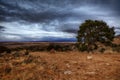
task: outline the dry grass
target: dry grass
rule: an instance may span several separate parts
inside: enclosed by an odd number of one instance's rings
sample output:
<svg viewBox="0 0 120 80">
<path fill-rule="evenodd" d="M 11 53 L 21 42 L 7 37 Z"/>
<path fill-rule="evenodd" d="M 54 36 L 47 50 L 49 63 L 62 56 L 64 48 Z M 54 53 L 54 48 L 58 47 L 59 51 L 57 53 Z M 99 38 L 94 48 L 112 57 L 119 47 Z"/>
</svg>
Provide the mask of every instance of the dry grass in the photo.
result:
<svg viewBox="0 0 120 80">
<path fill-rule="evenodd" d="M 13 54 L 9 54 L 5 55 L 2 57 L 0 57 L 0 80 L 120 80 L 120 54 L 116 53 L 117 54 L 111 54 L 107 53 L 105 54 L 101 54 L 93 53 L 95 54 L 82 53 L 75 51 L 76 52 L 71 52 L 67 51 L 69 52 L 53 52 L 55 53 L 49 52 L 32 52 L 28 55 L 23 55 L 16 57 L 13 56 Z M 87 57 L 91 57 L 90 59 Z"/>
</svg>

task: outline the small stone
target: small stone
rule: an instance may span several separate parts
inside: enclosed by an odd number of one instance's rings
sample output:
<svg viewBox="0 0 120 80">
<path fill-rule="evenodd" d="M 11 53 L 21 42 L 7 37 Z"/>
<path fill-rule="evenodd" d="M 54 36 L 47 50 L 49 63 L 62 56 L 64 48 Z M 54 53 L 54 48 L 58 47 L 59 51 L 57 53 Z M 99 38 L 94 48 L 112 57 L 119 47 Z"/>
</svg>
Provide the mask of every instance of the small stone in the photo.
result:
<svg viewBox="0 0 120 80">
<path fill-rule="evenodd" d="M 110 66 L 110 63 L 106 63 L 107 66 Z"/>
<path fill-rule="evenodd" d="M 70 63 L 77 64 L 79 63 L 77 61 L 73 61 Z"/>
<path fill-rule="evenodd" d="M 44 70 L 44 67 L 43 66 L 39 66 L 38 69 L 40 71 Z"/>
<path fill-rule="evenodd" d="M 87 59 L 90 60 L 94 57 L 91 56 L 87 56 Z"/>
<path fill-rule="evenodd" d="M 67 63 L 66 65 L 69 69 L 70 68 L 70 64 Z"/>
<path fill-rule="evenodd" d="M 65 75 L 68 74 L 72 74 L 72 71 L 65 71 L 64 73 Z"/>
<path fill-rule="evenodd" d="M 88 72 L 85 74 L 91 75 L 95 75 L 97 73 L 95 72 Z"/>
</svg>

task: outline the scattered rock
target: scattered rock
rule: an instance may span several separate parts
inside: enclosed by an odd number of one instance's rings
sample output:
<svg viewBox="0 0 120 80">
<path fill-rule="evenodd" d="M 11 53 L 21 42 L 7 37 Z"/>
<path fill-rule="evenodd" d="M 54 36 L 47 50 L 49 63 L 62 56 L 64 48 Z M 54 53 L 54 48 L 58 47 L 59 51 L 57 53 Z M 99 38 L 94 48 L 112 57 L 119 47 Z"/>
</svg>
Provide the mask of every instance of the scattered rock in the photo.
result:
<svg viewBox="0 0 120 80">
<path fill-rule="evenodd" d="M 70 70 L 64 72 L 65 75 L 70 74 L 72 74 L 72 71 L 68 71 Z"/>
<path fill-rule="evenodd" d="M 110 66 L 110 63 L 106 63 L 107 66 Z"/>
<path fill-rule="evenodd" d="M 91 72 L 86 72 L 87 75 L 95 75 L 97 73 L 93 71 Z"/>
<path fill-rule="evenodd" d="M 88 60 L 92 60 L 94 58 L 90 55 L 88 56 L 87 57 Z"/>
<path fill-rule="evenodd" d="M 71 61 L 72 64 L 78 64 L 78 62 L 76 61 Z"/>
<path fill-rule="evenodd" d="M 70 64 L 66 63 L 68 64 L 66 64 L 67 68 L 70 68 Z"/>
</svg>

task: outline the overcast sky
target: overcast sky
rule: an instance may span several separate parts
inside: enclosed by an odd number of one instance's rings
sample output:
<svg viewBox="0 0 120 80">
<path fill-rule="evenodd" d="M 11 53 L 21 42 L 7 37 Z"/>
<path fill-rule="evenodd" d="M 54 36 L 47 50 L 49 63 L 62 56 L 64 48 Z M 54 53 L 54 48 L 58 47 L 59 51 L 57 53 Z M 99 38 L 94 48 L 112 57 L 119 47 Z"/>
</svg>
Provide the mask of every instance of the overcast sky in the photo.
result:
<svg viewBox="0 0 120 80">
<path fill-rule="evenodd" d="M 120 34 L 119 30 L 116 28 L 119 28 L 120 26 L 120 0 L 0 0 L 0 41 L 53 41 L 57 40 L 62 41 L 62 40 L 69 41 L 75 40 L 77 31 L 79 27 L 79 25 L 87 19 L 99 20 L 103 20 L 108 23 L 109 26 L 114 26 L 116 27 L 115 32 L 116 30 L 116 34 Z"/>
</svg>

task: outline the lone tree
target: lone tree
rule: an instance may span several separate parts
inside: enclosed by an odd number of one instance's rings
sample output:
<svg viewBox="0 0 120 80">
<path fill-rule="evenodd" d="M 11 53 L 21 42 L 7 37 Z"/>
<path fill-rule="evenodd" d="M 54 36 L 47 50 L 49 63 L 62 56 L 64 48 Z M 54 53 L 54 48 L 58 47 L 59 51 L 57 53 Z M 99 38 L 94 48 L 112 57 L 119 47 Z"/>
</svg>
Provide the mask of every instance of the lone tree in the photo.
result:
<svg viewBox="0 0 120 80">
<path fill-rule="evenodd" d="M 106 23 L 107 22 L 95 20 L 86 20 L 85 22 L 80 25 L 82 26 L 80 26 L 78 31 L 77 40 L 79 44 L 78 46 L 79 50 L 83 51 L 87 50 L 88 52 L 93 50 L 96 49 L 97 49 L 97 47 L 96 42 L 105 43 L 111 43 L 113 39 L 115 34 L 114 29 L 114 27 L 110 28 Z"/>
</svg>

